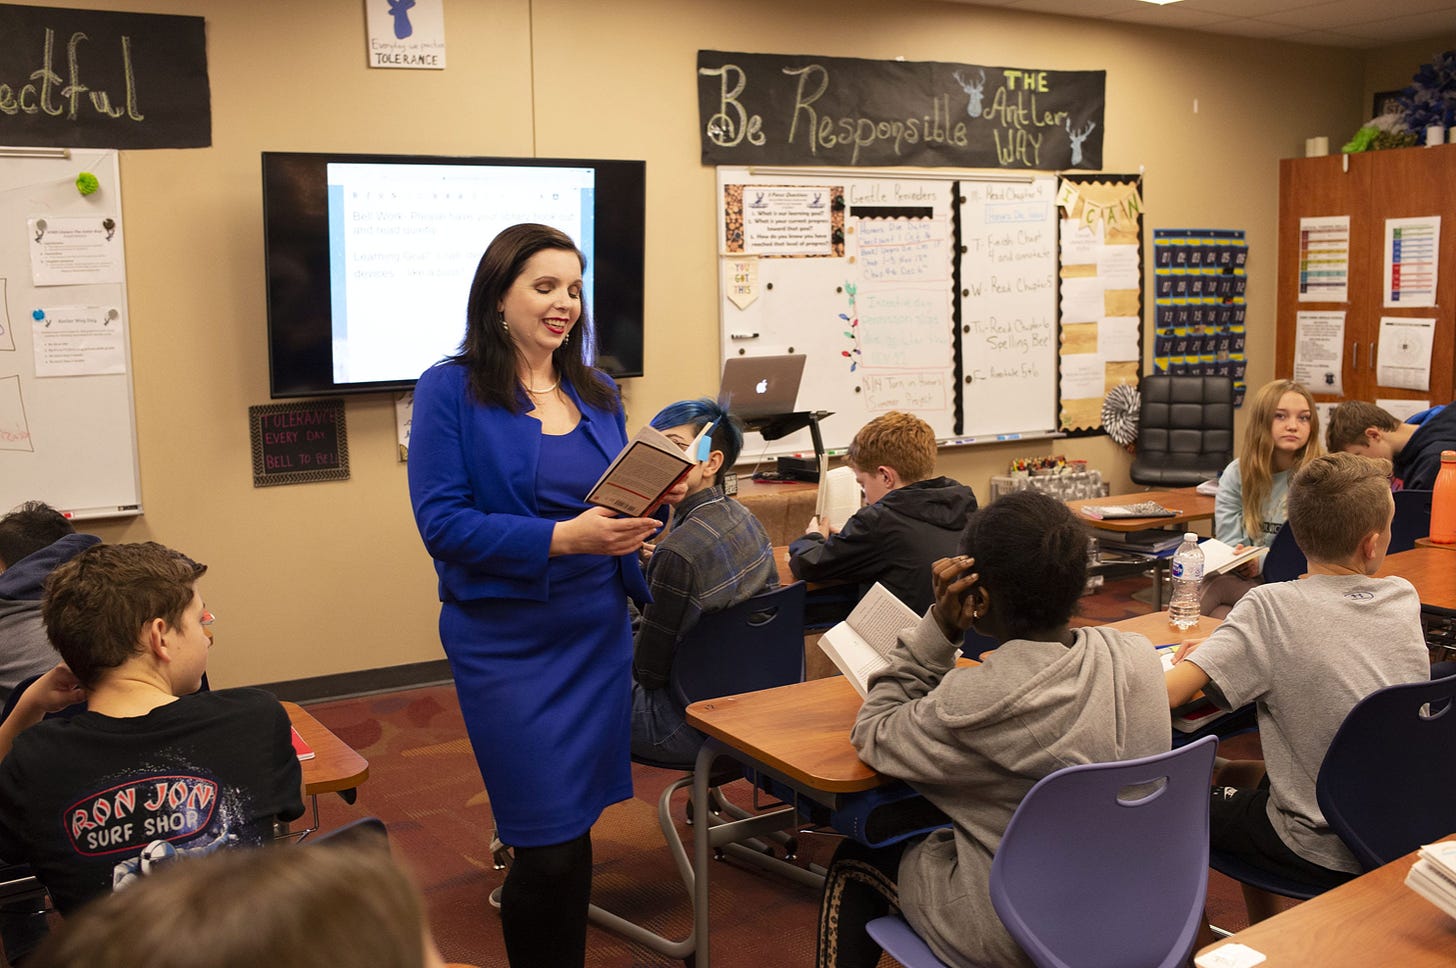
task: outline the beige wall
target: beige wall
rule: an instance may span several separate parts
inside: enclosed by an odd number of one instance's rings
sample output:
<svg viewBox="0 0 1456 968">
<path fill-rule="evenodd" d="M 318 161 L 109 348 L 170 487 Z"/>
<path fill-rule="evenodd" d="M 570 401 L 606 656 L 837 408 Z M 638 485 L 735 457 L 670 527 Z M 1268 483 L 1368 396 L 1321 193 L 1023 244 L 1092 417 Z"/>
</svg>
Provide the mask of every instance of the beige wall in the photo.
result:
<svg viewBox="0 0 1456 968">
<path fill-rule="evenodd" d="M 1305 137 L 1353 130 L 1362 119 L 1371 80 L 1358 53 L 1012 13 L 937 2 L 712 0 L 502 0 L 447 3 L 448 71 L 367 70 L 363 7 L 359 0 L 208 2 L 201 0 L 88 0 L 87 7 L 206 16 L 213 111 L 213 147 L 204 150 L 125 152 L 122 159 L 138 427 L 146 515 L 92 528 L 109 541 L 157 539 L 210 564 L 203 592 L 220 615 L 212 678 L 223 686 L 325 674 L 438 658 L 434 577 L 409 516 L 404 467 L 395 461 L 392 401 L 383 396 L 348 400 L 350 481 L 253 489 L 246 407 L 268 402 L 258 152 L 271 149 L 645 158 L 648 165 L 646 376 L 624 387 L 634 427 L 671 400 L 712 391 L 718 370 L 713 172 L 699 163 L 694 68 L 698 48 L 1108 70 L 1105 169 L 1146 172 L 1146 226 L 1245 228 L 1250 241 L 1250 384 L 1272 377 L 1277 159 L 1301 153 Z M 1004 446 L 944 453 L 941 468 L 985 493 L 990 476 L 1028 448 Z M 1058 443 L 1055 450 L 1086 459 L 1125 486 L 1127 458 L 1104 438 Z"/>
</svg>

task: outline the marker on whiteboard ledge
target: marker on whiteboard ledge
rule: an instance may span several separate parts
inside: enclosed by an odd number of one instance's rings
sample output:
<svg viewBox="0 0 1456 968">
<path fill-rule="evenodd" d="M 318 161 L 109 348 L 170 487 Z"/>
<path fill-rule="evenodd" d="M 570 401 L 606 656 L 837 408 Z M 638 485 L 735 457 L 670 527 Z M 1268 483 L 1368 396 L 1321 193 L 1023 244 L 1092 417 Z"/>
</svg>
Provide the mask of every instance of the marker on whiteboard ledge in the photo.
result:
<svg viewBox="0 0 1456 968">
<path fill-rule="evenodd" d="M 741 332 L 730 334 L 730 340 L 747 340 L 759 338 L 760 334 L 756 332 L 747 333 Z"/>
<path fill-rule="evenodd" d="M 1000 434 L 996 435 L 996 440 L 1001 441 L 1013 441 L 1020 440 L 1022 436 L 1019 432 L 1012 434 Z"/>
</svg>

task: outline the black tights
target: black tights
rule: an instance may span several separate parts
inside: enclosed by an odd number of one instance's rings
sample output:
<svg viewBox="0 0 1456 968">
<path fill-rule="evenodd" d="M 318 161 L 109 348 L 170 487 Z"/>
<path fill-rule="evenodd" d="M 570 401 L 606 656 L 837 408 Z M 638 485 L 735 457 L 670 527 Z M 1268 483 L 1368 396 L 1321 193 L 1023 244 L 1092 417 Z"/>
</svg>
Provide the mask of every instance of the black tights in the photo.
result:
<svg viewBox="0 0 1456 968">
<path fill-rule="evenodd" d="M 592 877 L 592 851 L 589 833 L 564 843 L 540 847 L 514 847 L 514 859 L 501 890 L 501 920 L 508 960 L 512 968 L 582 968 L 585 959 L 587 915 Z"/>
<path fill-rule="evenodd" d="M 816 968 L 873 968 L 880 961 L 881 949 L 864 928 L 868 922 L 898 907 L 897 881 L 899 861 L 908 842 L 902 841 L 885 847 L 871 848 L 847 837 L 836 850 L 825 879 L 825 891 L 821 904 L 816 959 Z"/>
</svg>

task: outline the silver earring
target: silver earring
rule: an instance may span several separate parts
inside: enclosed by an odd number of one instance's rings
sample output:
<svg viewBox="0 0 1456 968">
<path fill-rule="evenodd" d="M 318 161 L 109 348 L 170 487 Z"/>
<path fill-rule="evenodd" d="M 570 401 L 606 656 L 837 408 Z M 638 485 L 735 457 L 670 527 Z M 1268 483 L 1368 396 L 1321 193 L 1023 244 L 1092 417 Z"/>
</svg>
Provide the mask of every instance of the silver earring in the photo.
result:
<svg viewBox="0 0 1456 968">
<path fill-rule="evenodd" d="M 498 313 L 500 323 L 503 330 L 509 335 L 510 330 L 503 313 Z"/>
<path fill-rule="evenodd" d="M 570 332 L 564 334 L 563 339 L 563 347 L 569 343 Z"/>
</svg>

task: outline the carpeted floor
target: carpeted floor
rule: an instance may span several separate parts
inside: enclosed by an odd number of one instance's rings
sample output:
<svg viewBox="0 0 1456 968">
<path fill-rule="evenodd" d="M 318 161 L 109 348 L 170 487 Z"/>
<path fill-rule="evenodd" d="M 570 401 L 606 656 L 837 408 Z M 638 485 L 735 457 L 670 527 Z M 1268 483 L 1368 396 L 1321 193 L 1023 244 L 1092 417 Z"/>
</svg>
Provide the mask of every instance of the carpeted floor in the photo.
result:
<svg viewBox="0 0 1456 968">
<path fill-rule="evenodd" d="M 370 776 L 352 807 L 333 795 L 321 798 L 321 817 L 325 830 L 369 814 L 385 820 L 397 851 L 412 869 L 426 897 L 431 924 L 446 960 L 493 968 L 506 966 L 497 913 L 486 900 L 504 874 L 493 869 L 489 846 L 492 828 L 490 809 L 465 733 L 453 687 L 445 685 L 312 705 L 309 711 L 370 761 Z M 639 766 L 634 767 L 635 798 L 609 808 L 593 830 L 595 864 L 593 898 L 597 904 L 677 938 L 687 934 L 691 909 L 656 824 L 655 800 L 674 774 Z M 730 859 L 713 865 L 711 902 L 714 964 L 724 968 L 752 968 L 812 965 L 818 892 Z M 1099 624 L 1151 611 L 1151 606 L 1132 597 L 1146 582 L 1145 578 L 1107 584 L 1098 594 L 1082 598 L 1080 624 Z M 592 926 L 588 940 L 588 968 L 634 968 L 678 963 Z M 1234 930 L 1246 923 L 1238 886 L 1212 873 L 1208 907 L 1213 923 Z M 800 836 L 800 862 L 827 862 L 837 838 L 809 832 Z M 1257 733 L 1226 742 L 1222 755 L 1237 758 L 1258 757 Z M 689 836 L 682 822 L 684 796 L 676 800 L 680 831 Z M 736 795 L 742 802 L 753 795 L 742 782 Z"/>
</svg>

